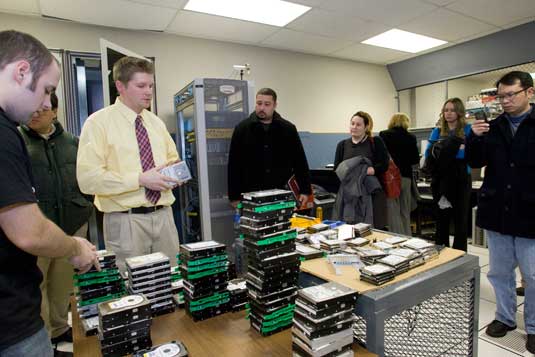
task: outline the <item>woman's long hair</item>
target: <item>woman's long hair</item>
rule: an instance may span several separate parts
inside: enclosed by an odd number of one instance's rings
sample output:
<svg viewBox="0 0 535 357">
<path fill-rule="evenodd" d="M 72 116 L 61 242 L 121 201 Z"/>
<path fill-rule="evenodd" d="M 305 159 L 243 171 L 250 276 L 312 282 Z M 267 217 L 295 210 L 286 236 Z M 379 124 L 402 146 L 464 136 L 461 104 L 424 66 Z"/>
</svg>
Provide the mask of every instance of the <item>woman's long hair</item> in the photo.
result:
<svg viewBox="0 0 535 357">
<path fill-rule="evenodd" d="M 465 137 L 464 128 L 466 124 L 465 114 L 466 114 L 464 105 L 461 99 L 454 97 L 456 98 L 451 98 L 447 100 L 443 105 L 440 115 L 439 123 L 440 129 L 440 136 L 448 136 L 450 131 L 447 123 L 444 117 L 444 108 L 448 103 L 452 103 L 455 111 L 457 115 L 457 125 L 455 129 L 455 135 L 458 137 L 463 138 Z"/>
</svg>

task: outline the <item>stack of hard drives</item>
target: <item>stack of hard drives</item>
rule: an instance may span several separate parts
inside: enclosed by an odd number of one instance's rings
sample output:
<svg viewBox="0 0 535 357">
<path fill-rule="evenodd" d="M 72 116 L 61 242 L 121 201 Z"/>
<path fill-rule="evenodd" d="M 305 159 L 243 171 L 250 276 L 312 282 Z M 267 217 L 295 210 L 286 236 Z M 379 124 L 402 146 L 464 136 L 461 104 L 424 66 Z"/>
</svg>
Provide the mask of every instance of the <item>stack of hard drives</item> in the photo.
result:
<svg viewBox="0 0 535 357">
<path fill-rule="evenodd" d="M 129 288 L 132 294 L 144 294 L 150 302 L 150 306 L 153 316 L 155 316 L 173 312 L 175 308 L 172 291 L 171 280 L 171 267 L 169 258 L 164 254 L 160 252 L 156 252 L 151 254 L 128 258 L 125 260 L 128 273 L 129 284 Z"/>
<path fill-rule="evenodd" d="M 396 255 L 391 254 L 378 260 L 378 263 L 386 265 L 391 267 L 395 269 L 394 274 L 397 275 L 401 274 L 408 271 L 410 267 L 409 264 L 409 260 L 403 257 Z"/>
<path fill-rule="evenodd" d="M 426 262 L 427 261 L 432 260 L 438 258 L 439 254 L 439 247 L 434 244 L 422 239 L 418 238 L 413 238 L 401 244 L 402 247 L 414 250 L 420 253 Z"/>
<path fill-rule="evenodd" d="M 86 274 L 76 274 L 73 276 L 76 289 L 77 309 L 86 335 L 93 335 L 97 333 L 98 319 L 98 303 L 110 300 L 120 297 L 126 294 L 124 282 L 120 274 L 115 261 L 116 257 L 114 253 L 106 250 L 99 250 L 98 254 L 101 271 L 97 271 L 94 266 Z"/>
<path fill-rule="evenodd" d="M 371 235 L 372 235 L 372 227 L 370 224 L 362 223 L 358 223 L 353 226 L 355 235 L 355 237 L 365 237 Z"/>
<path fill-rule="evenodd" d="M 296 294 L 300 260 L 299 255 L 295 250 L 295 240 L 297 233 L 295 229 L 290 229 L 289 219 L 295 204 L 292 191 L 283 190 L 268 190 L 249 193 L 243 195 L 242 207 L 241 226 L 248 257 L 248 271 L 246 279 L 250 301 L 249 306 L 249 318 L 252 327 L 263 335 L 269 335 L 290 327 L 292 323 L 294 304 Z"/>
<path fill-rule="evenodd" d="M 347 241 L 347 245 L 352 248 L 356 248 L 367 245 L 370 241 L 368 239 L 360 237 L 358 237 L 351 240 Z"/>
<path fill-rule="evenodd" d="M 334 254 L 339 252 L 346 247 L 346 243 L 343 241 L 335 239 L 331 240 L 327 239 L 321 239 L 320 242 L 320 249 L 324 252 L 328 253 L 329 254 Z"/>
<path fill-rule="evenodd" d="M 152 348 L 140 351 L 134 354 L 133 357 L 184 357 L 188 356 L 188 352 L 186 348 L 182 342 L 178 341 L 171 341 L 171 342 L 152 347 Z"/>
<path fill-rule="evenodd" d="M 153 345 L 150 335 L 150 328 L 152 320 L 152 314 L 149 300 L 142 294 L 140 295 L 131 295 L 103 303 L 99 303 L 98 308 L 99 329 L 98 336 L 100 346 L 103 357 L 123 356 L 141 350 L 149 348 Z"/>
<path fill-rule="evenodd" d="M 318 357 L 323 356 L 353 356 L 352 346 L 353 338 L 353 312 L 357 296 L 356 292 L 335 282 L 331 282 L 299 290 L 296 305 L 292 331 L 292 343 L 293 355 L 305 357 L 310 356 Z"/>
<path fill-rule="evenodd" d="M 171 268 L 171 285 L 172 289 L 173 299 L 178 307 L 182 307 L 184 304 L 183 281 L 181 274 L 180 269 L 181 262 L 179 253 L 176 255 L 177 261 L 177 266 Z"/>
<path fill-rule="evenodd" d="M 375 249 L 367 247 L 360 247 L 356 249 L 360 257 L 362 262 L 367 265 L 371 265 L 374 264 L 380 259 L 388 255 L 380 249 Z"/>
<path fill-rule="evenodd" d="M 360 280 L 365 281 L 374 285 L 382 285 L 394 279 L 395 277 L 395 268 L 384 264 L 377 263 L 372 265 L 367 266 L 360 268 Z"/>
<path fill-rule="evenodd" d="M 411 249 L 405 248 L 398 248 L 394 249 L 389 252 L 391 255 L 395 255 L 408 259 L 409 263 L 409 269 L 422 265 L 425 263 L 425 258 L 417 251 Z"/>
<path fill-rule="evenodd" d="M 296 252 L 299 253 L 301 260 L 308 260 L 313 259 L 320 258 L 324 255 L 322 251 L 314 248 L 307 245 L 297 243 L 296 246 Z"/>
<path fill-rule="evenodd" d="M 228 280 L 228 273 L 229 263 L 225 245 L 214 241 L 203 241 L 194 243 L 184 244 L 180 246 L 180 255 L 181 263 L 180 267 L 183 279 L 185 305 L 187 314 L 191 316 L 194 321 L 199 321 L 219 315 L 228 311 L 230 307 L 230 294 L 227 290 Z"/>
<path fill-rule="evenodd" d="M 246 281 L 243 279 L 233 279 L 228 282 L 227 290 L 229 291 L 230 295 L 230 302 L 231 310 L 234 312 L 240 311 L 245 309 L 248 302 L 248 297 L 247 292 Z"/>
</svg>

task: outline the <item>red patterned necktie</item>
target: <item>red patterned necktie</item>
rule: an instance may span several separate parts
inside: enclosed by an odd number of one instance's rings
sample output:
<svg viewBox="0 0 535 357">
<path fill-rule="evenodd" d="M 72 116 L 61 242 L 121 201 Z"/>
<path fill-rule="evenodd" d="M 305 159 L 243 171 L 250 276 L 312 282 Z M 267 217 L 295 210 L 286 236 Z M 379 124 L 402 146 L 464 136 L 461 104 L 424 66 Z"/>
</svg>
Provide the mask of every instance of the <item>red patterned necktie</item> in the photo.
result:
<svg viewBox="0 0 535 357">
<path fill-rule="evenodd" d="M 141 163 L 142 168 L 143 172 L 147 171 L 155 167 L 151 146 L 147 131 L 143 124 L 143 118 L 139 115 L 138 115 L 135 122 L 136 136 L 138 144 Z M 161 196 L 161 192 L 145 188 L 145 196 L 152 204 L 156 205 Z"/>
</svg>

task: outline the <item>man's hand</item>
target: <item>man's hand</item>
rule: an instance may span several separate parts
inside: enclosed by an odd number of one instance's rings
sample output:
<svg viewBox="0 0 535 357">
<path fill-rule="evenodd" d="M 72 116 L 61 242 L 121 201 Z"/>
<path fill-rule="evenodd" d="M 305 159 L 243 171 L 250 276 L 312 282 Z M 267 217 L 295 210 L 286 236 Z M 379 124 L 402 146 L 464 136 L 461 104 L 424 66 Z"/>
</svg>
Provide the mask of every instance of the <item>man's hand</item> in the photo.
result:
<svg viewBox="0 0 535 357">
<path fill-rule="evenodd" d="M 69 258 L 69 262 L 76 268 L 78 269 L 80 274 L 86 273 L 94 265 L 97 270 L 100 271 L 100 266 L 98 261 L 98 257 L 95 246 L 85 239 L 80 237 L 72 237 L 77 241 L 80 250 L 80 254 Z"/>
<path fill-rule="evenodd" d="M 236 201 L 230 201 L 231 206 L 235 209 L 236 209 L 240 201 L 238 200 L 234 200 Z"/>
<path fill-rule="evenodd" d="M 309 195 L 304 194 L 300 194 L 299 197 L 299 207 L 297 208 L 303 207 L 303 205 L 307 202 L 308 196 Z"/>
<path fill-rule="evenodd" d="M 163 166 L 156 167 L 144 172 L 139 175 L 139 185 L 155 191 L 163 191 L 168 190 L 173 188 L 177 185 L 181 185 L 181 182 L 173 178 L 164 175 L 159 172 L 162 168 L 166 167 L 168 165 L 161 165 Z"/>
<path fill-rule="evenodd" d="M 489 123 L 484 121 L 485 120 L 475 120 L 475 122 L 473 123 L 471 128 L 473 133 L 477 136 L 481 136 L 489 131 L 490 127 Z"/>
<path fill-rule="evenodd" d="M 367 175 L 371 176 L 374 175 L 375 175 L 375 171 L 373 167 L 371 167 L 371 166 L 367 168 Z"/>
</svg>

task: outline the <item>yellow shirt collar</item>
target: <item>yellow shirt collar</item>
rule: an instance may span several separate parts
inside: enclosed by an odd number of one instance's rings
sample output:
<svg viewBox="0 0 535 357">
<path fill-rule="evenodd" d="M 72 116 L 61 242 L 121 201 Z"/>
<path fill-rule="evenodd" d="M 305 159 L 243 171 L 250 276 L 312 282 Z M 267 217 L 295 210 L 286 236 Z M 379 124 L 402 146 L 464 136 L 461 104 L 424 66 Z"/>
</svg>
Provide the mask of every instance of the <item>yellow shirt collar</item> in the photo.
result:
<svg viewBox="0 0 535 357">
<path fill-rule="evenodd" d="M 119 97 L 117 97 L 114 105 L 116 106 L 120 114 L 125 118 L 132 124 L 134 124 L 138 114 L 136 113 L 122 102 Z M 145 117 L 145 113 L 146 109 L 142 109 L 144 110 L 138 115 L 141 115 L 144 119 Z"/>
</svg>

